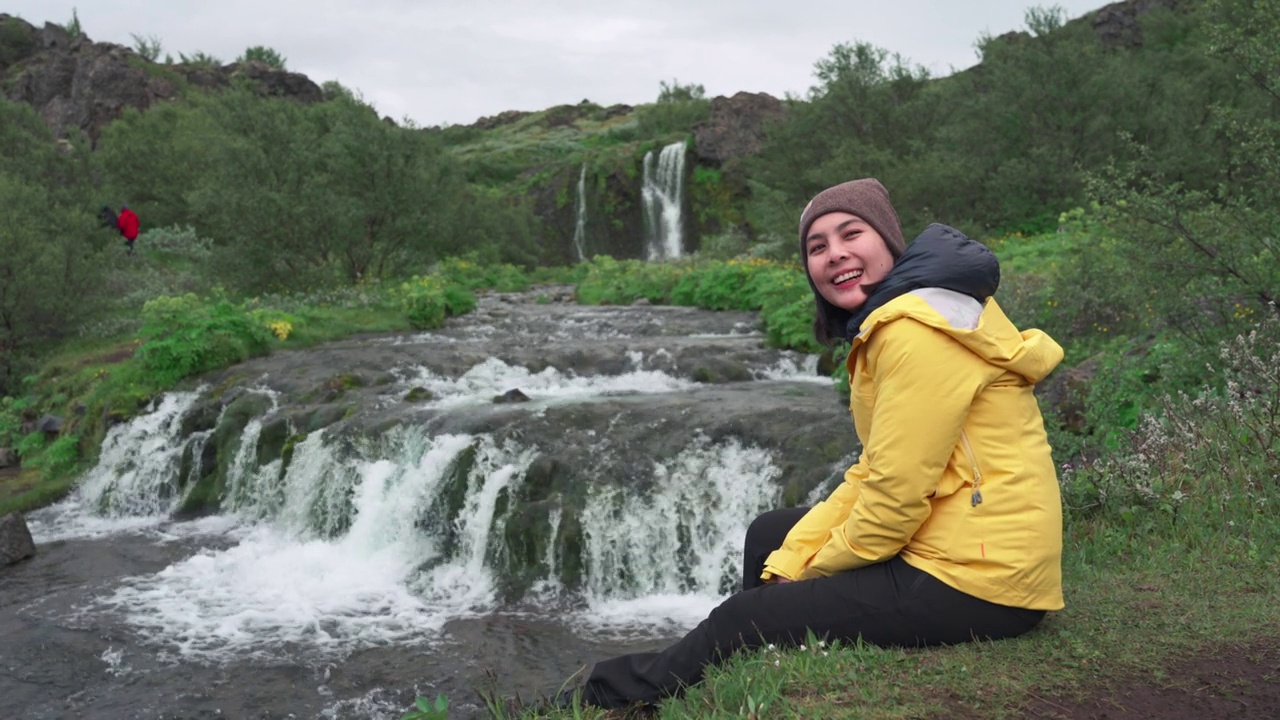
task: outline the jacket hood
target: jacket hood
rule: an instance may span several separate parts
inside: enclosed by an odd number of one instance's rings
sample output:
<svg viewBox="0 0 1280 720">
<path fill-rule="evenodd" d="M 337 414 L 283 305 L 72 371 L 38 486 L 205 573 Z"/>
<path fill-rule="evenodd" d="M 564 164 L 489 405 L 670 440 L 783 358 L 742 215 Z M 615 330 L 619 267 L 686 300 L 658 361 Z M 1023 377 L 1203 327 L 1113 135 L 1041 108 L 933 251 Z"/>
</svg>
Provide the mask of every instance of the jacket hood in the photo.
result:
<svg viewBox="0 0 1280 720">
<path fill-rule="evenodd" d="M 939 287 L 961 293 L 982 302 L 995 293 L 999 285 L 1000 275 L 999 263 L 990 249 L 951 227 L 936 223 L 928 226 L 908 247 L 885 278 L 870 296 L 862 308 L 850 318 L 846 328 L 847 339 L 857 335 L 864 321 L 876 310 L 899 296 L 920 288 Z"/>
<path fill-rule="evenodd" d="M 1010 321 L 993 297 L 999 282 L 999 263 L 989 249 L 952 228 L 936 224 L 926 229 L 909 248 L 847 327 L 855 346 L 881 325 L 903 317 L 908 317 L 943 332 L 989 363 L 1022 376 L 1033 384 L 1045 378 L 1063 359 L 1062 347 L 1048 335 L 1037 329 L 1021 331 Z"/>
</svg>

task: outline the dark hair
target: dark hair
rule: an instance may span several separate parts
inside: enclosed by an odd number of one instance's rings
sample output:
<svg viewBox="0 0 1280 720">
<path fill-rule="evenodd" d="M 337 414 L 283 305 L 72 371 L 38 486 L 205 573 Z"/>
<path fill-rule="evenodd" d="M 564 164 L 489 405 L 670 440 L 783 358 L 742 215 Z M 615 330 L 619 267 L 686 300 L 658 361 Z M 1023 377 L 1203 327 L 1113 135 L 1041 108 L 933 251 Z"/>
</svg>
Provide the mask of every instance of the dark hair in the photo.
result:
<svg viewBox="0 0 1280 720">
<path fill-rule="evenodd" d="M 833 347 L 841 341 L 847 339 L 847 325 L 853 314 L 828 302 L 820 295 L 810 278 L 810 283 L 815 299 L 815 320 L 813 326 L 814 335 L 818 343 L 827 347 Z"/>
</svg>

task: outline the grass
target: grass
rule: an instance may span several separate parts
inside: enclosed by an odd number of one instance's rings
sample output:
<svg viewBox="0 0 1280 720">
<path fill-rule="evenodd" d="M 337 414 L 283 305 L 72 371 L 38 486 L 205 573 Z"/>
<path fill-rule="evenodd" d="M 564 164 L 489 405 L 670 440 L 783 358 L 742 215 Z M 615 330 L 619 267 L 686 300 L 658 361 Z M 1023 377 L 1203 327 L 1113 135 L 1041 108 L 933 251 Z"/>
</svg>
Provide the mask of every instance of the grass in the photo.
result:
<svg viewBox="0 0 1280 720">
<path fill-rule="evenodd" d="M 75 474 L 69 474 L 57 478 L 43 479 L 39 470 L 32 468 L 24 468 L 14 471 L 0 471 L 0 516 L 13 512 L 25 512 L 49 505 L 59 500 L 69 493 L 79 477 Z"/>
<path fill-rule="evenodd" d="M 1280 638 L 1280 619 L 1275 610 L 1280 591 L 1280 561 L 1273 549 L 1280 534 L 1280 521 L 1256 517 L 1262 523 L 1240 530 L 1209 524 L 1207 513 L 1168 524 L 1152 513 L 1142 527 L 1119 522 L 1113 517 L 1078 520 L 1067 529 L 1064 572 L 1068 608 L 1048 616 L 1038 629 L 1019 639 L 928 649 L 882 649 L 859 644 L 821 645 L 811 640 L 803 649 L 763 650 L 741 654 L 725 665 L 711 669 L 704 682 L 661 706 L 658 717 L 665 719 L 741 717 L 854 718 L 1021 718 L 1032 703 L 1067 705 L 1123 680 L 1160 686 L 1170 682 L 1169 669 L 1182 659 L 1265 638 Z M 582 708 L 550 715 L 531 712 L 511 717 L 609 718 L 627 715 Z"/>
</svg>

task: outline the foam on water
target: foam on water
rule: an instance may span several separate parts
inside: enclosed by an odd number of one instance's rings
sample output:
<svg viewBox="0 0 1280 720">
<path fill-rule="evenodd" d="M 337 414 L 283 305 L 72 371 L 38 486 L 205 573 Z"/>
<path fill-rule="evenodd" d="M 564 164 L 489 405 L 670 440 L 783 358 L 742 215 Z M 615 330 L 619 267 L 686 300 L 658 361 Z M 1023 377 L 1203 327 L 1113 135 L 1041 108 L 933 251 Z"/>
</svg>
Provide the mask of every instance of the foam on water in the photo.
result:
<svg viewBox="0 0 1280 720">
<path fill-rule="evenodd" d="M 535 373 L 524 367 L 511 365 L 492 357 L 453 380 L 436 375 L 426 368 L 419 368 L 405 384 L 426 388 L 436 398 L 426 405 L 434 407 L 449 408 L 492 403 L 493 397 L 517 388 L 533 400 L 570 401 L 606 395 L 676 392 L 694 387 L 696 383 L 657 371 L 637 370 L 618 375 L 581 377 L 564 373 L 551 367 Z"/>
</svg>

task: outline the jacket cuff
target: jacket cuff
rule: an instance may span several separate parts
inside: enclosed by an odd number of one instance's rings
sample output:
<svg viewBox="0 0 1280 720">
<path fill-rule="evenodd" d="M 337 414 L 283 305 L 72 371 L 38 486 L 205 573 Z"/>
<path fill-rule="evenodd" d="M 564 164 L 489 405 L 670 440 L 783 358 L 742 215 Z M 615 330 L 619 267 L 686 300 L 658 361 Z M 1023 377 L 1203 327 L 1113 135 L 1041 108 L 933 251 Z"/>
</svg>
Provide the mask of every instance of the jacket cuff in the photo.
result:
<svg viewBox="0 0 1280 720">
<path fill-rule="evenodd" d="M 766 560 L 764 572 L 761 577 L 767 580 L 775 576 L 781 577 L 791 580 L 797 580 L 807 561 L 792 553 L 781 550 L 777 550 L 770 554 Z"/>
</svg>

